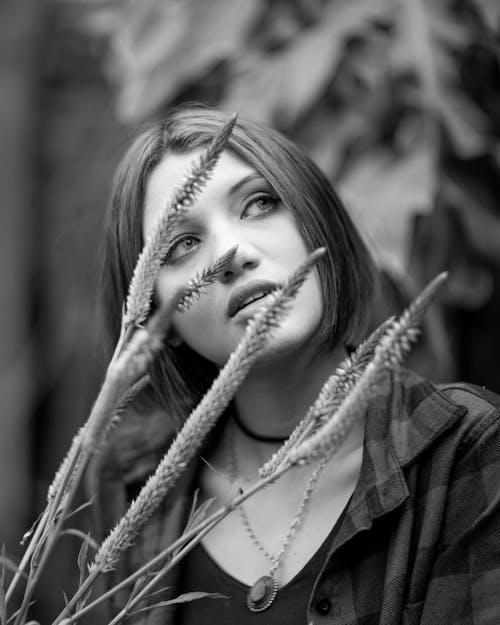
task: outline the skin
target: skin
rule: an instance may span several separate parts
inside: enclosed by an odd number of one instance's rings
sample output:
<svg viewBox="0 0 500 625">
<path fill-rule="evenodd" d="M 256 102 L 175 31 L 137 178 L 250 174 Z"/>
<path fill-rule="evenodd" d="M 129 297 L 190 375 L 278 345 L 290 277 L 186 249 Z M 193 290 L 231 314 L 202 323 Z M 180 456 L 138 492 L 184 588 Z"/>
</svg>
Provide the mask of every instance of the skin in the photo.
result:
<svg viewBox="0 0 500 625">
<path fill-rule="evenodd" d="M 174 315 L 173 329 L 179 341 L 184 341 L 195 351 L 219 366 L 223 365 L 242 337 L 247 321 L 261 306 L 257 301 L 230 319 L 227 313 L 228 301 L 234 289 L 255 279 L 266 279 L 280 284 L 307 255 L 306 247 L 298 231 L 293 215 L 279 200 L 270 186 L 253 168 L 230 152 L 224 152 L 212 177 L 190 212 L 189 219 L 171 235 L 173 244 L 159 281 L 160 296 L 166 296 L 234 245 L 239 245 L 236 255 L 220 280 L 186 313 Z M 325 355 L 318 351 L 312 340 L 319 326 L 323 310 L 318 275 L 314 272 L 308 278 L 296 298 L 291 311 L 247 379 L 236 399 L 240 416 L 258 432 L 280 434 L 289 432 L 316 396 L 321 384 L 345 355 L 342 346 Z M 186 170 L 199 152 L 186 154 L 169 154 L 161 161 L 150 176 L 146 189 L 143 230 L 145 237 L 150 233 L 172 191 L 181 181 Z"/>
<path fill-rule="evenodd" d="M 172 236 L 174 243 L 161 277 L 161 283 L 167 292 L 171 284 L 184 283 L 216 258 L 236 244 L 239 250 L 221 280 L 208 290 L 207 294 L 188 311 L 174 317 L 174 327 L 178 336 L 198 353 L 219 366 L 223 365 L 241 338 L 248 320 L 261 307 L 261 302 L 256 302 L 230 319 L 227 313 L 228 300 L 235 289 L 256 279 L 264 279 L 281 284 L 296 266 L 306 259 L 307 251 L 290 211 L 284 207 L 268 183 L 251 167 L 231 153 L 226 152 L 222 156 L 212 178 L 190 212 L 188 219 Z M 301 289 L 292 311 L 261 362 L 271 363 L 290 356 L 314 334 L 320 324 L 323 308 L 317 275 L 313 273 Z M 152 173 L 147 186 L 144 220 L 144 232 L 148 234 L 165 205 L 165 201 L 175 185 L 179 183 L 194 154 L 168 155 Z"/>
<path fill-rule="evenodd" d="M 158 296 L 166 297 L 235 244 L 238 251 L 224 274 L 188 312 L 175 314 L 173 322 L 175 341 L 183 341 L 195 351 L 219 366 L 223 365 L 242 337 L 248 320 L 260 309 L 260 302 L 249 305 L 232 318 L 227 315 L 228 300 L 235 289 L 255 279 L 265 279 L 281 284 L 309 254 L 292 214 L 281 202 L 267 182 L 249 165 L 230 152 L 224 152 L 212 177 L 190 212 L 189 218 L 171 235 L 172 244 L 159 279 Z M 318 274 L 313 271 L 302 287 L 286 319 L 247 377 L 234 399 L 239 416 L 253 431 L 261 434 L 287 436 L 307 411 L 323 384 L 346 354 L 341 345 L 327 353 L 317 349 L 314 339 L 322 318 L 323 306 Z M 303 532 L 296 536 L 280 568 L 281 582 L 286 582 L 305 564 L 327 535 L 354 489 L 361 463 L 363 427 L 354 428 L 335 457 L 336 464 L 328 463 L 314 491 L 314 505 L 307 517 Z M 246 508 L 257 535 L 264 536 L 271 552 L 277 553 L 296 511 L 313 468 L 306 466 L 295 468 L 247 502 Z M 204 497 L 215 498 L 214 508 L 229 501 L 232 495 L 226 476 L 228 439 L 234 448 L 238 476 L 245 487 L 255 480 L 258 469 L 279 446 L 255 441 L 236 429 L 230 437 L 225 434 L 209 459 L 210 467 L 202 471 L 200 487 Z M 249 539 L 237 514 L 232 513 L 203 539 L 204 545 L 223 568 L 242 581 L 251 584 L 269 569 L 268 561 Z M 151 232 L 173 189 L 181 183 L 186 170 L 199 152 L 171 154 L 162 159 L 147 181 L 143 227 L 144 237 Z"/>
</svg>

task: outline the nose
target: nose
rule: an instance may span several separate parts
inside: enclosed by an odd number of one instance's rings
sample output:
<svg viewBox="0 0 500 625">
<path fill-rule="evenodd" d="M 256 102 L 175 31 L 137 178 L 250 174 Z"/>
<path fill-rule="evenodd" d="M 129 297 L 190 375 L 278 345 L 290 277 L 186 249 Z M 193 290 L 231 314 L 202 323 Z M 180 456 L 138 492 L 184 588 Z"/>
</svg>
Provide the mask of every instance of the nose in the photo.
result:
<svg viewBox="0 0 500 625">
<path fill-rule="evenodd" d="M 246 243 L 240 242 L 235 242 L 238 246 L 236 252 L 223 273 L 220 278 L 220 282 L 224 284 L 229 283 L 246 271 L 254 269 L 258 267 L 260 262 L 258 254 L 252 246 Z"/>
</svg>

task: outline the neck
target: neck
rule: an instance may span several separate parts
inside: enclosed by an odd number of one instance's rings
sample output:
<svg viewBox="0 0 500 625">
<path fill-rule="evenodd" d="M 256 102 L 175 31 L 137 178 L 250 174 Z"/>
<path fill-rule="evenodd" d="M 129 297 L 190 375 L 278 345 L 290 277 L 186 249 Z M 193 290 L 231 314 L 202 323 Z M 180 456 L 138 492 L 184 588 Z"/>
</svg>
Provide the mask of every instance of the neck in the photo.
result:
<svg viewBox="0 0 500 625">
<path fill-rule="evenodd" d="M 280 438 L 288 437 L 296 425 L 305 415 L 308 409 L 314 401 L 327 378 L 332 375 L 341 360 L 347 355 L 343 347 L 324 354 L 311 354 L 304 350 L 283 362 L 260 365 L 252 370 L 235 398 L 235 403 L 239 421 L 250 431 L 260 436 Z"/>
</svg>

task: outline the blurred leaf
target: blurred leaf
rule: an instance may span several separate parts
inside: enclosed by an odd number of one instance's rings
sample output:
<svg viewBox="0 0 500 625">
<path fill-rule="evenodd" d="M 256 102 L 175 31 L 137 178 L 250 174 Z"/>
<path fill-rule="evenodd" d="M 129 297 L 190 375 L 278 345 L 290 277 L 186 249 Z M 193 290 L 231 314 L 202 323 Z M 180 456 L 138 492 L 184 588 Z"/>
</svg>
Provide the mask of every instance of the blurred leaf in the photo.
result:
<svg viewBox="0 0 500 625">
<path fill-rule="evenodd" d="M 214 498 L 210 498 L 198 505 L 198 495 L 200 491 L 196 490 L 194 495 L 192 504 L 188 518 L 183 533 L 186 533 L 199 524 L 205 519 L 209 511 L 215 500 Z"/>
<path fill-rule="evenodd" d="M 296 138 L 300 144 L 306 146 L 309 154 L 318 165 L 331 180 L 337 181 L 350 160 L 358 153 L 364 152 L 379 141 L 380 126 L 379 117 L 383 113 L 380 109 L 379 94 L 370 93 L 364 100 L 357 98 L 348 105 L 334 109 L 327 107 L 324 103 L 320 103 L 300 125 Z"/>
<path fill-rule="evenodd" d="M 377 259 L 384 265 L 400 273 L 406 272 L 411 219 L 415 213 L 428 213 L 432 208 L 436 185 L 436 169 L 435 156 L 430 142 L 421 140 L 420 144 L 403 156 L 397 156 L 381 149 L 370 151 L 360 157 L 340 182 L 340 190 L 361 230 L 367 237 Z"/>
<path fill-rule="evenodd" d="M 457 154 L 464 158 L 468 158 L 489 152 L 491 143 L 488 134 L 488 122 L 486 116 L 469 100 L 464 96 L 463 92 L 456 90 L 454 93 L 449 91 L 450 98 L 446 98 L 443 102 L 443 106 L 445 106 L 443 118 L 445 125 L 451 136 Z"/>
<path fill-rule="evenodd" d="M 459 216 L 469 245 L 475 254 L 484 259 L 488 259 L 496 264 L 500 264 L 500 219 L 478 201 L 478 195 L 471 195 L 465 187 L 452 180 L 448 179 L 443 182 L 444 189 L 447 199 Z"/>
<path fill-rule="evenodd" d="M 120 119 L 131 121 L 142 119 L 160 106 L 172 100 L 182 88 L 198 79 L 218 63 L 240 53 L 247 32 L 260 10 L 260 2 L 243 0 L 212 0 L 208 3 L 201 0 L 136 0 L 126 4 L 120 23 L 112 39 L 113 56 L 109 70 L 119 86 L 118 111 Z"/>
<path fill-rule="evenodd" d="M 195 591 L 180 595 L 172 600 L 162 601 L 144 608 L 131 612 L 130 613 L 131 615 L 150 610 L 157 607 L 164 607 L 176 604 L 189 602 L 195 600 L 206 598 L 217 599 L 228 599 L 229 597 L 225 595 L 218 593 L 210 593 Z"/>
<path fill-rule="evenodd" d="M 169 586 L 165 586 L 150 592 L 146 595 L 144 596 L 144 600 L 149 599 L 156 595 L 158 595 L 164 593 L 172 587 Z M 152 572 L 148 574 L 148 576 L 152 576 L 156 573 L 152 571 Z"/>
<path fill-rule="evenodd" d="M 143 589 L 146 584 L 148 580 L 148 575 L 143 575 L 137 578 L 135 582 L 132 590 L 129 594 L 125 607 L 126 610 L 128 611 L 131 603 L 139 592 Z"/>
<path fill-rule="evenodd" d="M 86 567 L 88 559 L 88 550 L 91 538 L 89 533 L 84 538 L 80 549 L 77 558 L 77 563 L 80 575 L 79 576 L 79 586 L 81 586 L 85 578 L 86 574 Z"/>
<path fill-rule="evenodd" d="M 73 510 L 70 511 L 67 515 L 67 519 L 71 518 L 79 513 L 83 510 L 92 506 L 94 502 L 92 497 L 91 499 L 78 506 L 78 507 Z"/>
<path fill-rule="evenodd" d="M 456 153 L 463 157 L 475 156 L 489 151 L 491 146 L 488 134 L 488 121 L 486 117 L 472 101 L 468 99 L 461 86 L 455 47 L 461 43 L 463 47 L 467 42 L 467 29 L 445 4 L 443 0 L 407 0 L 404 4 L 406 10 L 399 21 L 397 33 L 400 40 L 393 52 L 397 55 L 403 46 L 411 49 L 414 65 L 421 82 L 422 102 L 447 130 L 450 139 Z"/>
<path fill-rule="evenodd" d="M 459 257 L 450 272 L 450 277 L 446 292 L 445 301 L 448 306 L 453 306 L 470 311 L 479 309 L 486 305 L 493 295 L 494 289 L 494 277 L 490 271 L 484 266 L 476 263 L 469 263 L 464 257 Z"/>
<path fill-rule="evenodd" d="M 99 37 L 109 37 L 116 29 L 121 20 L 120 16 L 123 8 L 113 1 L 106 1 L 94 2 L 91 0 L 86 0 L 85 5 L 86 10 L 79 14 L 76 19 L 75 28 L 84 34 Z M 70 2 L 73 0 L 62 0 L 66 2 Z"/>
<path fill-rule="evenodd" d="M 29 577 L 23 572 L 21 572 L 17 564 L 10 558 L 3 553 L 0 557 L 0 565 L 2 568 L 2 575 L 5 569 L 9 570 L 14 573 L 20 572 L 23 577 L 25 578 Z"/>
<path fill-rule="evenodd" d="M 88 543 L 86 544 L 96 550 L 98 546 L 97 542 L 88 534 L 86 534 L 80 530 L 72 528 L 68 528 L 60 531 L 59 534 L 61 536 L 66 535 L 70 535 L 75 536 L 83 540 L 83 544 Z"/>
<path fill-rule="evenodd" d="M 129 598 L 127 603 L 127 607 L 128 605 L 135 595 L 139 593 L 145 585 L 148 580 L 148 576 L 146 575 L 141 575 L 135 582 L 133 588 L 129 596 Z"/>
<path fill-rule="evenodd" d="M 311 106 L 321 95 L 331 80 L 342 53 L 345 41 L 350 36 L 364 29 L 368 21 L 389 14 L 395 3 L 391 0 L 342 0 L 328 4 L 317 26 L 305 29 L 292 40 L 285 49 L 270 54 L 263 51 L 250 53 L 243 57 L 236 63 L 233 77 L 226 96 L 221 103 L 224 108 L 237 111 L 264 122 L 272 122 L 283 128 L 293 126 L 299 117 L 305 114 Z"/>
<path fill-rule="evenodd" d="M 498 34 L 500 30 L 500 2 L 497 0 L 473 0 L 473 2 L 479 10 L 483 17 L 486 23 L 494 33 Z"/>
</svg>

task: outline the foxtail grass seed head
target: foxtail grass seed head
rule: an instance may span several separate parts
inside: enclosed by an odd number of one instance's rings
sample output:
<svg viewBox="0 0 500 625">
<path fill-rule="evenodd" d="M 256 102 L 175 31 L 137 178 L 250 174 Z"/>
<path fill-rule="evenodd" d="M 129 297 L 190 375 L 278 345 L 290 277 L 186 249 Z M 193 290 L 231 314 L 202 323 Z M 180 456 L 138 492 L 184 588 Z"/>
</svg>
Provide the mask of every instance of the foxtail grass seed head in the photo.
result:
<svg viewBox="0 0 500 625">
<path fill-rule="evenodd" d="M 348 393 L 354 386 L 367 364 L 373 357 L 376 346 L 394 319 L 390 318 L 379 326 L 356 350 L 353 355 L 344 359 L 324 384 L 317 398 L 306 414 L 305 418 L 301 420 L 285 443 L 273 454 L 269 460 L 259 471 L 259 476 L 263 479 L 275 472 L 285 461 L 288 454 L 298 443 L 304 435 L 310 436 L 331 416 L 340 405 Z"/>
<path fill-rule="evenodd" d="M 204 397 L 188 418 L 181 430 L 157 468 L 123 517 L 101 545 L 91 568 L 106 571 L 114 569 L 122 552 L 131 544 L 202 444 L 205 438 L 229 403 L 254 362 L 264 347 L 268 344 L 273 332 L 280 324 L 291 306 L 298 291 L 312 269 L 325 252 L 323 247 L 311 254 L 286 282 L 283 286 L 270 296 L 268 304 L 248 323 L 244 336 L 236 348 Z"/>
<path fill-rule="evenodd" d="M 420 327 L 422 323 L 424 316 L 435 297 L 446 281 L 448 276 L 448 272 L 442 272 L 430 282 L 407 308 L 393 323 L 389 330 L 381 340 L 379 346 L 376 351 L 375 360 L 379 358 L 384 360 L 387 366 L 399 366 L 406 355 L 411 348 L 411 344 L 416 341 L 420 332 Z"/>
<path fill-rule="evenodd" d="M 238 117 L 233 114 L 192 167 L 179 189 L 175 190 L 166 210 L 160 218 L 152 234 L 147 240 L 138 260 L 132 277 L 126 302 L 126 311 L 125 320 L 127 324 L 139 325 L 145 321 L 149 312 L 155 283 L 167 252 L 169 241 L 169 234 L 176 224 L 180 222 L 201 192 L 212 175 L 221 154 L 225 148 L 230 135 Z"/>
<path fill-rule="evenodd" d="M 59 467 L 49 488 L 47 494 L 47 502 L 49 503 L 54 500 L 62 485 L 63 481 L 66 477 L 72 463 L 75 458 L 82 443 L 84 429 L 83 425 L 74 437 L 69 450 Z"/>
<path fill-rule="evenodd" d="M 182 295 L 183 288 L 177 288 L 173 292 L 171 297 L 161 305 L 159 310 L 149 319 L 145 327 L 136 329 L 131 338 L 117 358 L 112 362 L 108 368 L 103 386 L 97 398 L 85 428 L 83 439 L 83 446 L 87 454 L 92 454 L 102 443 L 102 438 L 121 404 L 132 386 L 139 382 L 147 373 L 148 366 L 163 347 L 164 338 L 170 326 L 173 314 Z"/>
<path fill-rule="evenodd" d="M 136 394 L 142 390 L 149 381 L 146 371 L 149 364 L 162 348 L 165 335 L 170 325 L 174 310 L 182 305 L 187 309 L 190 305 L 187 300 L 194 301 L 204 287 L 213 283 L 221 274 L 233 258 L 237 248 L 235 246 L 221 256 L 191 281 L 191 286 L 186 289 L 178 289 L 168 294 L 169 298 L 161 298 L 162 304 L 159 309 L 151 318 L 145 327 L 136 330 L 122 352 L 112 366 L 114 384 L 124 388 L 123 395 L 116 405 L 116 394 L 112 394 L 113 402 L 96 402 L 97 408 L 89 420 L 88 428 L 84 435 L 83 429 L 79 434 L 84 445 L 86 454 L 93 454 L 103 442 L 109 430 L 119 419 L 125 405 L 129 403 Z M 69 457 L 56 475 L 57 483 L 51 487 L 49 496 L 52 497 L 69 465 Z M 109 385 L 103 389 L 108 393 Z"/>
<path fill-rule="evenodd" d="M 238 246 L 234 246 L 214 261 L 210 266 L 203 270 L 197 275 L 189 281 L 177 306 L 177 310 L 181 312 L 187 311 L 202 295 L 206 293 L 206 287 L 217 281 L 224 272 L 235 256 Z M 163 297 L 159 286 L 159 297 Z"/>
<path fill-rule="evenodd" d="M 313 406 L 313 412 L 312 416 L 315 423 L 315 429 L 322 426 L 338 408 L 359 379 L 368 364 L 373 360 L 376 349 L 385 335 L 395 322 L 393 316 L 376 328 L 368 338 L 356 349 L 354 353 L 342 362 L 334 374 L 336 380 L 332 380 L 331 385 L 326 384 L 325 392 L 322 392 Z"/>
<path fill-rule="evenodd" d="M 354 423 L 362 417 L 366 410 L 383 377 L 389 369 L 400 365 L 418 335 L 418 328 L 428 307 L 447 278 L 447 273 L 442 273 L 433 280 L 387 330 L 375 350 L 375 354 L 352 389 L 347 395 L 334 415 L 308 439 L 291 451 L 287 457 L 287 462 L 294 464 L 308 462 L 314 459 L 334 452 L 342 442 Z"/>
</svg>

